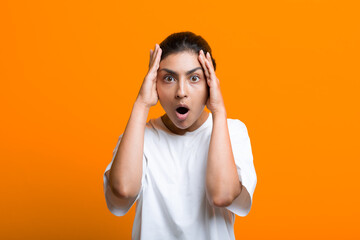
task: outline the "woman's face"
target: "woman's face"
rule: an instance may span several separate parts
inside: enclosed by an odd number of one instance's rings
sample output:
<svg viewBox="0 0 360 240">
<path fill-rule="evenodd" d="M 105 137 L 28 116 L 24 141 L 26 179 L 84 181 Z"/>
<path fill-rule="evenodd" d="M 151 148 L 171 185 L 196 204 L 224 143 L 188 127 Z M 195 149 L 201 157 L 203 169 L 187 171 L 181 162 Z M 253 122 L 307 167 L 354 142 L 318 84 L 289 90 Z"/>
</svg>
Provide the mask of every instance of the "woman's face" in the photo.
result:
<svg viewBox="0 0 360 240">
<path fill-rule="evenodd" d="M 159 67 L 157 74 L 157 90 L 160 103 L 169 119 L 175 127 L 183 130 L 192 131 L 201 125 L 200 121 L 203 121 L 203 118 L 199 118 L 206 113 L 204 110 L 208 97 L 208 89 L 206 79 L 201 64 L 198 59 L 198 54 L 191 52 L 185 51 L 177 53 L 171 54 L 161 61 Z M 181 105 L 185 105 L 188 110 L 184 109 L 178 109 Z"/>
</svg>

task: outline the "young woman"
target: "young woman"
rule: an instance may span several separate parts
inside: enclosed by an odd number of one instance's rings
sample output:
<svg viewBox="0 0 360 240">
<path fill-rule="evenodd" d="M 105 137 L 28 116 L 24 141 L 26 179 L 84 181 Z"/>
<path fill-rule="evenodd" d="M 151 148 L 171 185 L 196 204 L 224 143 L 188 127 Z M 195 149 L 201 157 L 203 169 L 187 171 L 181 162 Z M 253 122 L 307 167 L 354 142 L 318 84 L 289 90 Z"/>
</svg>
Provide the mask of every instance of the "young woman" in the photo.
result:
<svg viewBox="0 0 360 240">
<path fill-rule="evenodd" d="M 203 38 L 191 32 L 180 32 L 168 36 L 160 45 L 156 44 L 154 51 L 150 50 L 149 70 L 143 81 L 124 133 L 120 135 L 111 160 L 104 173 L 104 192 L 108 209 L 116 216 L 124 216 L 136 201 L 137 202 L 132 234 L 132 239 L 161 239 L 170 240 L 174 239 L 219 240 L 235 239 L 233 226 L 235 219 L 234 214 L 245 216 L 249 213 L 257 180 L 249 137 L 245 124 L 237 119 L 228 119 L 220 88 L 220 83 L 215 74 L 216 65 L 211 53 L 211 48 Z M 147 121 L 148 111 L 159 101 L 165 112 L 163 116 Z M 210 112 L 205 111 L 205 105 Z"/>
</svg>

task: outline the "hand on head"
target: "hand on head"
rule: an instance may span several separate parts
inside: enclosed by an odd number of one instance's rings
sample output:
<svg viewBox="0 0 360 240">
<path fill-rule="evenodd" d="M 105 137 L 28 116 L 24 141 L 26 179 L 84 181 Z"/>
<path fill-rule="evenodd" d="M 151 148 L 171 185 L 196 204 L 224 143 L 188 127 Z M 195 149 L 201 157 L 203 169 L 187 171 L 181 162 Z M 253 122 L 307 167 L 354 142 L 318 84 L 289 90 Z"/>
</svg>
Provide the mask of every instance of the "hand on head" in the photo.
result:
<svg viewBox="0 0 360 240">
<path fill-rule="evenodd" d="M 138 94 L 137 101 L 138 101 L 146 107 L 150 108 L 150 107 L 155 105 L 158 101 L 158 94 L 156 88 L 157 72 L 159 67 L 161 56 L 162 51 L 159 45 L 157 43 L 154 50 L 151 49 L 150 52 L 149 69 L 147 74 L 144 79 L 139 92 Z"/>
<path fill-rule="evenodd" d="M 214 114 L 215 113 L 221 112 L 221 113 L 225 112 L 225 107 L 220 88 L 220 82 L 215 73 L 214 66 L 209 52 L 206 53 L 206 56 L 203 51 L 204 50 L 200 50 L 199 53 L 198 58 L 204 70 L 205 75 L 206 77 L 206 81 L 209 87 L 209 97 L 206 104 L 207 108 Z"/>
</svg>

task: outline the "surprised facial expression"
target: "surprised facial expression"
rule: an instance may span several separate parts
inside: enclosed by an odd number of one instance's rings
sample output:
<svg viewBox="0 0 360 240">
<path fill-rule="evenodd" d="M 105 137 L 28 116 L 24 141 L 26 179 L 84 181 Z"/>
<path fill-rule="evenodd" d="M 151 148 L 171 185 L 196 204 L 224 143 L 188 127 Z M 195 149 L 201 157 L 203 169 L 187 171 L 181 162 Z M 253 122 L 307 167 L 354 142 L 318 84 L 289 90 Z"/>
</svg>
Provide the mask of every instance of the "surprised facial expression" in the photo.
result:
<svg viewBox="0 0 360 240">
<path fill-rule="evenodd" d="M 208 87 L 205 76 L 201 64 L 198 59 L 198 54 L 187 51 L 171 54 L 166 57 L 160 63 L 157 75 L 157 90 L 160 103 L 170 120 L 177 128 L 192 131 L 197 124 L 202 113 L 203 113 L 208 97 Z"/>
</svg>

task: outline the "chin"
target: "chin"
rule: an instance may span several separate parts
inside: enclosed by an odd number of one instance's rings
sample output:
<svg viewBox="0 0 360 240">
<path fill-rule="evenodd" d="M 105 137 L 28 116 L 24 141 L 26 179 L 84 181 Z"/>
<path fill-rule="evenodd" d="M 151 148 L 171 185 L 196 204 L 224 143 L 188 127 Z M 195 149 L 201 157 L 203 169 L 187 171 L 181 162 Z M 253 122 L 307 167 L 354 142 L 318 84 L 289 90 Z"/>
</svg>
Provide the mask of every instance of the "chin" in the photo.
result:
<svg viewBox="0 0 360 240">
<path fill-rule="evenodd" d="M 182 122 L 184 124 L 181 126 L 177 126 L 179 129 L 186 130 L 190 128 L 195 124 L 196 120 L 191 120 L 187 119 L 186 121 Z"/>
<path fill-rule="evenodd" d="M 183 121 L 178 121 L 177 117 L 176 116 L 172 116 L 172 118 L 169 117 L 172 123 L 178 128 L 184 130 L 192 126 L 193 122 L 191 124 L 191 120 L 188 118 Z"/>
<path fill-rule="evenodd" d="M 173 123 L 177 128 L 185 130 L 186 129 L 190 127 L 192 125 L 190 124 L 185 123 L 189 121 L 187 120 L 180 122 L 178 122 L 171 120 Z M 176 120 L 176 117 L 175 118 Z"/>
</svg>

